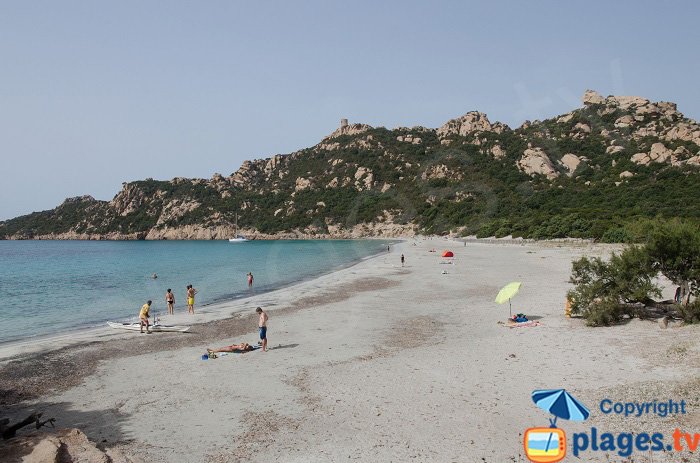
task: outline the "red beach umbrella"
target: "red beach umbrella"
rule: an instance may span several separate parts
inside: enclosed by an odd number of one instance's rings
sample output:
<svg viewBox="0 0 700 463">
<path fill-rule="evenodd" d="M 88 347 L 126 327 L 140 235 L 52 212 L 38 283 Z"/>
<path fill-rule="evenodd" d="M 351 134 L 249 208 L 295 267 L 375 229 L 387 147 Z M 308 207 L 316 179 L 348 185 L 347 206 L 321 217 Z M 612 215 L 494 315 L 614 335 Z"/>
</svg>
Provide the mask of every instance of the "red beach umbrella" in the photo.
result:
<svg viewBox="0 0 700 463">
<path fill-rule="evenodd" d="M 442 255 L 442 257 L 454 257 L 454 253 L 452 251 L 446 250 L 445 250 Z"/>
</svg>

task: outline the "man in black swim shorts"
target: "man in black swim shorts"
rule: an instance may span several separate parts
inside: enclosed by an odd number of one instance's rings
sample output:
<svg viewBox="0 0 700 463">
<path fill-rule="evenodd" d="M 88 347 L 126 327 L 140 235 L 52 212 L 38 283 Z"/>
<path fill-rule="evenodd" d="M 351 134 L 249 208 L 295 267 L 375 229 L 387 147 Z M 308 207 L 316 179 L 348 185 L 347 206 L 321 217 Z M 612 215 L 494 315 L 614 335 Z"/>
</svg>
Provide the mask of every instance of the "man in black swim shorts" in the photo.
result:
<svg viewBox="0 0 700 463">
<path fill-rule="evenodd" d="M 261 307 L 257 307 L 256 312 L 259 316 L 259 321 L 258 323 L 260 339 L 261 339 L 262 349 L 265 353 L 267 350 L 267 338 L 266 334 L 267 328 L 267 322 L 269 318 L 267 314 L 263 311 Z"/>
</svg>

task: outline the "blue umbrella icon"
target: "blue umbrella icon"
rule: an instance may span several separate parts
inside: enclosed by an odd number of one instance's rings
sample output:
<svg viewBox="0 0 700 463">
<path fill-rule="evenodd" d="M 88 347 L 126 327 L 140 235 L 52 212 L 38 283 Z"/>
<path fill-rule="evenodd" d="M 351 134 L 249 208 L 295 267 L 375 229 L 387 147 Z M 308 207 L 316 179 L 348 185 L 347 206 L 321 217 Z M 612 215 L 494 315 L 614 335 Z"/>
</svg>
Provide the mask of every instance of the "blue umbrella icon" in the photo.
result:
<svg viewBox="0 0 700 463">
<path fill-rule="evenodd" d="M 587 408 L 564 389 L 554 389 L 552 390 L 539 390 L 533 391 L 532 396 L 533 402 L 540 408 L 554 415 L 554 420 L 550 419 L 550 427 L 556 428 L 556 424 L 557 418 L 578 421 L 584 421 L 589 417 L 590 412 Z M 547 451 L 553 434 L 550 434 L 546 449 Z"/>
</svg>

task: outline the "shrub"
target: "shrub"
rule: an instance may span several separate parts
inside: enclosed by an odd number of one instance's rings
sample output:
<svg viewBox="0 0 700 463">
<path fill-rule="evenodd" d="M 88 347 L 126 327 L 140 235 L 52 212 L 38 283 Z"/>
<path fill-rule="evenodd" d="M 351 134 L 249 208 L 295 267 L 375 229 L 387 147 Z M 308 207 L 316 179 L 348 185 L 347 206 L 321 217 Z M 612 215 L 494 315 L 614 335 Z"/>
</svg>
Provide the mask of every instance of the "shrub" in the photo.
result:
<svg viewBox="0 0 700 463">
<path fill-rule="evenodd" d="M 676 220 L 665 223 L 657 223 L 651 233 L 646 246 L 646 250 L 659 272 L 665 276 L 675 284 L 679 285 L 687 281 L 692 292 L 697 292 L 700 287 L 700 233 L 696 225 Z"/>
<path fill-rule="evenodd" d="M 641 315 L 643 310 L 639 311 L 640 306 L 647 305 L 653 296 L 660 297 L 660 289 L 651 281 L 660 273 L 676 284 L 688 283 L 691 294 L 698 295 L 700 283 L 700 232 L 695 224 L 675 220 L 670 222 L 658 221 L 648 223 L 648 229 L 634 232 L 638 236 L 645 236 L 646 242 L 644 246 L 634 246 L 624 250 L 620 255 L 613 254 L 608 263 L 599 258 L 589 259 L 585 257 L 573 262 L 570 282 L 576 286 L 567 294 L 572 301 L 572 313 L 582 314 L 590 325 L 604 325 L 617 322 L 626 314 L 632 316 Z M 687 323 L 700 323 L 700 303 L 697 299 L 693 304 L 676 306 L 679 314 Z M 615 232 L 624 233 L 624 229 L 617 228 Z"/>
<path fill-rule="evenodd" d="M 617 301 L 612 298 L 606 298 L 608 299 L 599 300 L 588 306 L 584 314 L 583 313 L 587 325 L 592 326 L 609 326 L 620 322 L 626 313 L 626 308 Z"/>
<path fill-rule="evenodd" d="M 691 324 L 700 322 L 700 300 L 696 299 L 695 301 L 687 305 L 682 304 L 678 304 L 677 307 L 678 313 L 685 323 Z"/>
<path fill-rule="evenodd" d="M 615 227 L 607 230 L 602 236 L 601 241 L 608 243 L 627 243 L 633 241 L 631 236 L 624 227 Z"/>
<path fill-rule="evenodd" d="M 630 304 L 649 301 L 650 295 L 660 295 L 660 289 L 651 281 L 656 274 L 643 248 L 631 247 L 619 255 L 613 254 L 608 263 L 599 258 L 582 258 L 573 262 L 571 281 L 576 287 L 566 294 L 572 302 L 572 313 L 582 315 L 590 325 L 606 325 L 617 322 L 626 314 L 633 316 L 636 311 Z"/>
</svg>

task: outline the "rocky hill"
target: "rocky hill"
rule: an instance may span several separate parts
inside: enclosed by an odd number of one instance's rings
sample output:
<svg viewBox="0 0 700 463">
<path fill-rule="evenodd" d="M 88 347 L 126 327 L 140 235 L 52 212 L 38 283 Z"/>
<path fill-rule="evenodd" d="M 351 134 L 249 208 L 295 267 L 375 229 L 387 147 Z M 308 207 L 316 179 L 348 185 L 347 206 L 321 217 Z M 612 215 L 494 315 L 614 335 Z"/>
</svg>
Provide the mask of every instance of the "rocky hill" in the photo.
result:
<svg viewBox="0 0 700 463">
<path fill-rule="evenodd" d="M 246 162 L 228 177 L 215 173 L 211 179 L 176 178 L 169 181 L 146 180 L 127 183 L 111 201 L 99 201 L 87 196 L 66 199 L 59 207 L 0 222 L 0 239 L 223 239 L 233 235 L 236 213 L 243 233 L 256 238 L 315 237 L 407 236 L 418 232 L 489 236 L 560 237 L 589 237 L 614 241 L 624 238 L 626 227 L 645 218 L 670 217 L 700 218 L 700 124 L 681 115 L 674 103 L 650 101 L 641 97 L 607 96 L 588 90 L 583 97 L 583 107 L 545 121 L 527 121 L 515 130 L 478 112 L 470 112 L 435 129 L 419 127 L 389 129 L 342 121 L 340 127 L 315 146 L 289 154 Z"/>
</svg>

